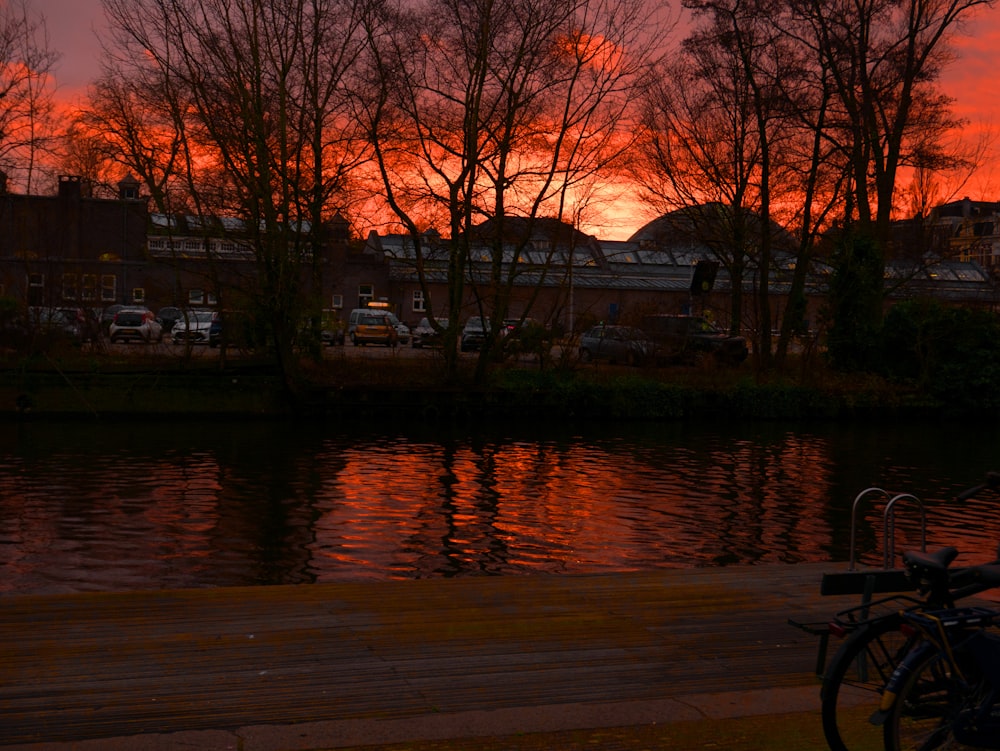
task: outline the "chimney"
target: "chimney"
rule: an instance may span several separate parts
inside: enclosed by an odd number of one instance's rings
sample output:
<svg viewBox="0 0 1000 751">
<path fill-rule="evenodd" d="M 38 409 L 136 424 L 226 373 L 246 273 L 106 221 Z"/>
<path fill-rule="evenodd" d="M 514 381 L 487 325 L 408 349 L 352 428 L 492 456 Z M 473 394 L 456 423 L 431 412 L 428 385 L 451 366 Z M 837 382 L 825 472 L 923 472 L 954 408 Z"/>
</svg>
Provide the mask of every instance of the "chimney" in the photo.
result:
<svg viewBox="0 0 1000 751">
<path fill-rule="evenodd" d="M 82 178 L 78 176 L 61 175 L 59 178 L 59 184 L 58 193 L 59 197 L 68 198 L 80 198 L 82 195 Z"/>
</svg>

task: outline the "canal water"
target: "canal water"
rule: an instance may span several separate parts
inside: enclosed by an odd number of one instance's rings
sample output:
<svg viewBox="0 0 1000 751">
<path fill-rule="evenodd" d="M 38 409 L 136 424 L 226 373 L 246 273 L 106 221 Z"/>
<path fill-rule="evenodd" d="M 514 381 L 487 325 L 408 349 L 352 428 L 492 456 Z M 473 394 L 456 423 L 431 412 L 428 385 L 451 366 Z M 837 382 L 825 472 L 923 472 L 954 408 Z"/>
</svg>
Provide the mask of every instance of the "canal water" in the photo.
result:
<svg viewBox="0 0 1000 751">
<path fill-rule="evenodd" d="M 955 544 L 968 562 L 991 558 L 1000 539 L 1000 497 L 991 494 L 958 504 L 954 495 L 1000 465 L 1000 428 L 989 426 L 886 424 L 677 423 L 546 426 L 514 423 L 483 428 L 430 425 L 303 425 L 290 423 L 189 421 L 160 423 L 18 423 L 5 426 L 0 445 L 0 594 L 47 593 L 492 575 L 564 574 L 786 562 L 846 562 L 851 555 L 852 504 L 861 490 L 878 486 L 890 495 L 909 493 L 895 504 L 895 550 L 919 546 L 925 517 L 928 546 Z M 882 498 L 861 502 L 856 518 L 856 558 L 864 565 L 884 565 L 886 533 Z"/>
</svg>

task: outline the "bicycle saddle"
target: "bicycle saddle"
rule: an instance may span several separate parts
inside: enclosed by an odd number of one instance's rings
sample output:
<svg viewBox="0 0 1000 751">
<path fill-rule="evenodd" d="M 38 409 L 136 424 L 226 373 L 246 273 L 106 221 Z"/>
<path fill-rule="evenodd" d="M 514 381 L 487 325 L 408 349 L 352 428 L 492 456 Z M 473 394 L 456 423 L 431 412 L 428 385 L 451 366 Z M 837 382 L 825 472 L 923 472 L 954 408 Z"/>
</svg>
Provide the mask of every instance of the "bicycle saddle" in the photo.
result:
<svg viewBox="0 0 1000 751">
<path fill-rule="evenodd" d="M 958 557 L 958 548 L 948 546 L 929 553 L 921 551 L 909 551 L 903 554 L 903 562 L 908 569 L 917 569 L 927 571 L 944 571 Z"/>
</svg>

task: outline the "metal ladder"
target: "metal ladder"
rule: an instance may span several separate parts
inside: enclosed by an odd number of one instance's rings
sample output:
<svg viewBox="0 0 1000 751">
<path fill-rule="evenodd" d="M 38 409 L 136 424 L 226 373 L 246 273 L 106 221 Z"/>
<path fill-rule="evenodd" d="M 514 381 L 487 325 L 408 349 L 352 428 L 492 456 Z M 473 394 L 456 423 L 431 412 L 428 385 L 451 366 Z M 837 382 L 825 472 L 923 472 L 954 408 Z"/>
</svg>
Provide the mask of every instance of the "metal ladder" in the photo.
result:
<svg viewBox="0 0 1000 751">
<path fill-rule="evenodd" d="M 861 620 L 867 619 L 874 594 L 908 591 L 911 587 L 904 570 L 894 568 L 896 556 L 895 547 L 895 516 L 897 504 L 908 502 L 915 503 L 921 514 L 921 550 L 926 551 L 926 511 L 921 500 L 910 493 L 893 493 L 877 487 L 869 487 L 859 493 L 852 504 L 849 551 L 850 557 L 847 571 L 823 574 L 820 591 L 820 595 L 840 595 L 861 594 L 861 602 L 857 610 Z M 857 514 L 862 502 L 873 500 L 885 499 L 883 514 L 883 568 L 862 571 L 857 569 Z M 803 623 L 789 618 L 789 623 L 820 638 L 816 667 L 816 676 L 823 676 L 830 633 L 828 623 Z"/>
<path fill-rule="evenodd" d="M 857 511 L 862 502 L 870 497 L 877 496 L 888 500 L 883 511 L 884 533 L 883 550 L 883 570 L 890 570 L 895 562 L 895 507 L 897 503 L 909 500 L 917 503 L 921 516 L 921 550 L 926 552 L 926 511 L 921 500 L 911 493 L 904 493 L 892 494 L 882 488 L 874 487 L 869 487 L 857 495 L 852 505 L 850 537 L 850 557 L 848 571 L 856 571 L 856 539 Z"/>
</svg>

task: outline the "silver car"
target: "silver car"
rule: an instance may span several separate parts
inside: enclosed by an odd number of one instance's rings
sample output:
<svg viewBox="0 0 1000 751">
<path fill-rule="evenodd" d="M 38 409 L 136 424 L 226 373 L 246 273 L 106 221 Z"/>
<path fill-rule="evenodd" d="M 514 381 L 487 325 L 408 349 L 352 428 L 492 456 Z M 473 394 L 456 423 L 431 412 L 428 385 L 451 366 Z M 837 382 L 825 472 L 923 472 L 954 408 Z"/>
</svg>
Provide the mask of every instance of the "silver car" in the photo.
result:
<svg viewBox="0 0 1000 751">
<path fill-rule="evenodd" d="M 653 347 L 644 332 L 633 327 L 601 324 L 590 328 L 580 339 L 579 352 L 581 361 L 606 360 L 613 363 L 621 363 L 635 366 L 643 364 L 653 352 Z"/>
<path fill-rule="evenodd" d="M 172 339 L 174 344 L 201 344 L 208 345 L 210 341 L 210 334 L 212 323 L 216 320 L 217 312 L 212 310 L 190 310 L 184 312 L 172 329 Z"/>
<path fill-rule="evenodd" d="M 163 338 L 162 327 L 148 308 L 136 306 L 134 307 L 124 307 L 117 312 L 109 328 L 109 338 L 112 343 L 135 341 L 142 343 L 160 342 Z"/>
<path fill-rule="evenodd" d="M 479 350 L 484 346 L 490 329 L 490 322 L 488 318 L 474 317 L 470 317 L 463 328 L 460 347 L 462 352 L 474 351 Z"/>
<path fill-rule="evenodd" d="M 412 347 L 419 348 L 426 346 L 442 346 L 442 337 L 440 333 L 434 329 L 429 318 L 425 317 L 419 323 L 412 331 Z M 435 319 L 441 329 L 446 329 L 449 323 L 447 318 L 442 317 Z"/>
</svg>

